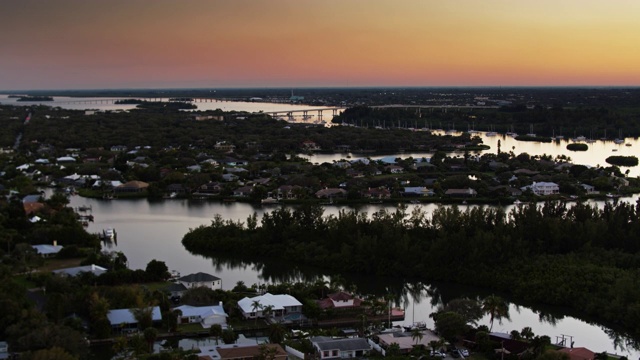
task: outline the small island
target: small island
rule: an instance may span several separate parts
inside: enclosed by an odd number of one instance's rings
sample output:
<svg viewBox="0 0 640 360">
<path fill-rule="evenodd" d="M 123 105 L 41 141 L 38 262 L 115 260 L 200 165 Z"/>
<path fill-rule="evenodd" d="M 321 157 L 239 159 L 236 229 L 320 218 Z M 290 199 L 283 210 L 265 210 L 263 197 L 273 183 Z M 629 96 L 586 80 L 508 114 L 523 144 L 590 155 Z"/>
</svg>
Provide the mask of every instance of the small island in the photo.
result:
<svg viewBox="0 0 640 360">
<path fill-rule="evenodd" d="M 638 165 L 638 158 L 635 156 L 609 156 L 605 161 L 609 164 L 619 166 L 633 167 Z"/>
<path fill-rule="evenodd" d="M 583 143 L 571 143 L 566 146 L 566 149 L 572 151 L 587 151 L 588 149 L 588 145 Z"/>
<path fill-rule="evenodd" d="M 50 101 L 54 101 L 53 97 L 49 96 L 20 96 L 17 101 L 22 102 L 35 102 Z"/>
</svg>

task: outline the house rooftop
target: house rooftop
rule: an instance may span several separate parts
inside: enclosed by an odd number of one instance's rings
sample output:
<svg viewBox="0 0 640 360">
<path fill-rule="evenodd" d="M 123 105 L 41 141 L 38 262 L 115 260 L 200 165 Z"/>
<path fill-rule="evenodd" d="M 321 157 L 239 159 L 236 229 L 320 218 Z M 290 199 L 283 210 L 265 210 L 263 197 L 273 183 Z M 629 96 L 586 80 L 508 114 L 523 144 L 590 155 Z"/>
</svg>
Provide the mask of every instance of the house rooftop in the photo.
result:
<svg viewBox="0 0 640 360">
<path fill-rule="evenodd" d="M 183 282 L 190 282 L 188 283 L 197 282 L 208 282 L 220 280 L 221 279 L 217 277 L 206 273 L 200 272 L 196 273 L 187 275 L 179 278 L 178 281 Z"/>
</svg>

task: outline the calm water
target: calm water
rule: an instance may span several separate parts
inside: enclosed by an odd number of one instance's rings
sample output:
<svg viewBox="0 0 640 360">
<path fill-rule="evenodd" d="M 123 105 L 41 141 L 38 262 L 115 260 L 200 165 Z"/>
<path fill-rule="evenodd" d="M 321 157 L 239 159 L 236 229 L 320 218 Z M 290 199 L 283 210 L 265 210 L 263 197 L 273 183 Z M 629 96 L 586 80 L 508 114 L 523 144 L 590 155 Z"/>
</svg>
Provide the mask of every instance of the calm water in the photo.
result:
<svg viewBox="0 0 640 360">
<path fill-rule="evenodd" d="M 99 232 L 108 227 L 114 227 L 118 234 L 118 243 L 104 249 L 124 252 L 129 260 L 129 267 L 133 269 L 144 268 L 151 259 L 164 260 L 168 267 L 184 274 L 201 271 L 213 274 L 223 279 L 223 289 L 231 289 L 240 280 L 249 285 L 284 281 L 313 280 L 319 277 L 329 278 L 328 274 L 319 273 L 315 270 L 295 268 L 286 263 L 257 265 L 253 264 L 232 265 L 188 253 L 181 244 L 182 237 L 190 228 L 209 224 L 215 214 L 220 214 L 223 218 L 243 221 L 255 211 L 259 216 L 273 208 L 240 203 L 225 204 L 217 202 L 174 200 L 151 202 L 144 200 L 116 200 L 108 201 L 81 198 L 76 196 L 71 198 L 71 206 L 90 205 L 96 221 L 90 224 L 88 231 Z M 511 320 L 493 324 L 493 331 L 508 332 L 531 326 L 535 334 L 547 334 L 553 341 L 562 334 L 574 336 L 575 346 L 585 346 L 597 352 L 607 351 L 637 358 L 640 353 L 635 351 L 624 351 L 614 347 L 612 339 L 606 334 L 605 329 L 568 315 L 560 309 L 535 309 L 521 305 L 510 305 Z M 439 295 L 431 297 L 423 290 L 414 297 L 410 295 L 400 296 L 400 291 L 405 284 L 403 279 L 396 279 L 345 275 L 346 279 L 354 282 L 363 293 L 383 294 L 387 291 L 398 294 L 394 305 L 406 308 L 405 321 L 398 324 L 409 324 L 415 321 L 426 321 L 431 328 L 433 323 L 429 316 L 439 304 L 460 296 L 481 297 L 489 295 L 485 290 L 446 284 L 433 286 Z M 359 209 L 370 214 L 382 208 L 378 205 L 368 205 Z M 325 215 L 336 214 L 347 207 L 326 207 Z M 432 211 L 438 205 L 430 204 L 422 207 L 427 211 Z M 489 325 L 489 320 L 486 316 L 478 323 Z M 557 320 L 554 322 L 544 321 L 540 318 Z M 628 200 L 635 201 L 636 197 Z"/>
<path fill-rule="evenodd" d="M 129 260 L 129 267 L 133 269 L 144 268 L 151 259 L 164 260 L 168 267 L 184 274 L 201 271 L 211 273 L 223 279 L 223 288 L 231 289 L 239 280 L 249 285 L 282 281 L 291 281 L 330 276 L 311 269 L 294 268 L 288 264 L 231 264 L 190 254 L 181 245 L 182 236 L 191 228 L 209 224 L 215 214 L 220 214 L 224 219 L 244 220 L 255 211 L 260 216 L 271 209 L 242 203 L 225 204 L 214 202 L 175 200 L 152 202 L 145 200 L 122 200 L 106 201 L 71 197 L 71 206 L 90 205 L 96 221 L 90 224 L 88 231 L 97 233 L 108 227 L 116 228 L 118 235 L 118 243 L 104 249 L 124 252 Z M 621 349 L 615 346 L 611 337 L 606 333 L 607 329 L 570 316 L 558 309 L 535 309 L 531 307 L 512 305 L 510 309 L 511 320 L 493 324 L 494 331 L 508 332 L 530 326 L 536 334 L 547 334 L 553 341 L 562 334 L 574 336 L 575 347 L 584 346 L 597 352 L 606 351 L 638 358 L 640 352 Z M 587 152 L 570 152 L 566 150 L 567 141 L 552 143 L 539 143 L 519 142 L 506 136 L 487 137 L 481 132 L 484 143 L 492 147 L 485 152 L 496 152 L 498 139 L 501 141 L 501 150 L 533 155 L 570 156 L 574 163 L 592 166 L 606 166 L 604 159 L 611 155 L 638 155 L 640 146 L 637 139 L 624 139 L 630 146 L 616 144 L 611 141 L 600 141 L 590 144 Z M 415 296 L 398 296 L 394 304 L 406 308 L 406 325 L 416 321 L 426 321 L 429 326 L 434 327 L 429 315 L 433 312 L 439 303 L 461 296 L 486 296 L 482 289 L 473 289 L 446 284 L 440 284 L 434 287 L 440 295 L 431 298 L 423 290 Z M 216 109 L 246 111 L 279 111 L 318 108 L 314 107 L 280 104 L 233 102 L 196 103 L 199 110 Z M 357 277 L 344 276 L 356 284 L 362 292 L 382 294 L 389 289 L 398 294 L 406 282 L 401 279 L 383 279 L 363 276 Z M 46 105 L 75 109 L 128 110 L 132 105 L 96 104 L 73 104 L 68 102 L 77 99 L 56 97 L 54 102 L 45 102 Z M 348 156 L 356 159 L 359 154 L 337 154 L 333 155 L 314 155 L 308 158 L 313 162 L 330 162 Z M 27 105 L 31 103 L 19 103 L 0 94 L 0 103 Z M 370 205 L 359 209 L 369 213 L 379 210 L 380 206 Z M 406 153 L 398 156 L 429 157 L 429 153 Z M 342 207 L 327 207 L 325 214 L 336 214 Z M 640 169 L 630 168 L 630 176 L 640 176 Z M 431 211 L 438 205 L 425 205 L 425 210 Z M 479 323 L 489 325 L 489 319 L 484 317 Z M 330 111 L 325 113 L 324 120 L 330 120 Z M 628 200 L 637 201 L 637 196 Z"/>
</svg>

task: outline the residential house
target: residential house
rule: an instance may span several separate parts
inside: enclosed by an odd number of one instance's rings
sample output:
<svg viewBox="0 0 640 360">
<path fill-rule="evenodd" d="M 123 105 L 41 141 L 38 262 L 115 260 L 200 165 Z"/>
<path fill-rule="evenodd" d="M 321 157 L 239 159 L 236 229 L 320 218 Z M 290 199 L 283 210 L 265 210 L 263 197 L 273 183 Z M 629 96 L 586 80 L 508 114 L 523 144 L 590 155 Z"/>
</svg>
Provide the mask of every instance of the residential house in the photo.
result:
<svg viewBox="0 0 640 360">
<path fill-rule="evenodd" d="M 37 253 L 43 257 L 55 257 L 58 253 L 63 247 L 62 245 L 57 245 L 57 241 L 53 241 L 52 245 L 47 244 L 43 244 L 33 245 L 32 246 L 36 251 Z"/>
<path fill-rule="evenodd" d="M 244 166 L 248 165 L 248 161 L 246 160 L 237 159 L 229 157 L 226 158 L 218 162 L 228 166 Z"/>
<path fill-rule="evenodd" d="M 133 312 L 137 309 L 115 309 L 113 310 L 109 310 L 107 317 L 111 325 L 112 329 L 119 329 L 120 331 L 124 331 L 133 329 L 137 329 L 138 323 Z M 148 308 L 151 312 L 153 322 L 157 323 L 162 321 L 161 310 L 157 305 L 152 308 Z"/>
<path fill-rule="evenodd" d="M 330 294 L 325 298 L 318 301 L 319 307 L 324 310 L 329 309 L 346 309 L 359 308 L 362 304 L 362 299 L 357 298 L 350 294 L 345 292 L 341 292 Z"/>
<path fill-rule="evenodd" d="M 410 352 L 415 346 L 422 346 L 426 348 L 430 347 L 429 343 L 432 341 L 440 341 L 440 337 L 439 337 L 429 330 L 420 331 L 423 336 L 419 339 L 415 339 L 410 332 L 397 332 L 380 334 L 378 335 L 379 343 L 383 348 L 387 348 L 394 343 L 398 344 L 400 352 L 405 354 Z"/>
<path fill-rule="evenodd" d="M 220 151 L 226 151 L 230 152 L 236 149 L 235 145 L 228 143 L 225 141 L 219 141 L 221 142 L 217 142 L 214 146 L 215 150 Z"/>
<path fill-rule="evenodd" d="M 535 182 L 531 185 L 527 186 L 521 188 L 521 190 L 525 191 L 529 189 L 536 195 L 540 196 L 544 196 L 551 195 L 559 193 L 559 185 L 555 183 L 551 182 Z"/>
<path fill-rule="evenodd" d="M 65 157 L 60 157 L 56 159 L 57 163 L 75 163 L 76 161 L 76 159 L 72 157 L 68 156 L 63 156 Z"/>
<path fill-rule="evenodd" d="M 148 183 L 140 181 L 130 181 L 114 188 L 114 192 L 121 193 L 136 193 L 141 192 L 147 189 L 149 185 Z"/>
<path fill-rule="evenodd" d="M 365 176 L 362 170 L 348 169 L 346 170 L 346 174 L 348 177 L 355 178 L 362 178 Z"/>
<path fill-rule="evenodd" d="M 393 174 L 399 174 L 404 172 L 404 168 L 402 166 L 396 165 L 387 165 L 389 166 L 385 166 L 385 170 Z"/>
<path fill-rule="evenodd" d="M 466 188 L 468 189 L 447 189 L 445 193 L 446 196 L 455 197 L 464 197 L 468 198 L 469 197 L 473 197 L 477 196 L 477 192 L 476 190 L 471 188 Z"/>
<path fill-rule="evenodd" d="M 250 343 L 221 344 L 217 345 L 203 346 L 199 347 L 200 353 L 196 354 L 198 359 L 203 360 L 252 360 L 264 357 L 264 347 L 269 353 L 268 358 L 274 360 L 284 360 L 288 359 L 288 355 L 279 344 L 263 344 L 259 345 L 254 342 Z"/>
<path fill-rule="evenodd" d="M 252 186 L 243 186 L 238 188 L 233 191 L 233 196 L 240 197 L 246 197 L 250 196 L 254 189 L 254 187 Z"/>
<path fill-rule="evenodd" d="M 187 171 L 191 172 L 198 173 L 202 171 L 202 169 L 201 165 L 197 164 L 189 166 L 186 167 Z"/>
<path fill-rule="evenodd" d="M 296 193 L 298 193 L 301 191 L 302 187 L 297 185 L 283 185 L 279 187 L 278 187 L 276 192 L 277 194 L 277 199 L 281 200 L 282 199 L 295 199 L 297 198 Z"/>
<path fill-rule="evenodd" d="M 343 189 L 337 188 L 327 188 L 318 191 L 314 194 L 318 198 L 342 198 L 346 196 L 347 195 L 347 191 Z"/>
<path fill-rule="evenodd" d="M 320 359 L 336 359 L 359 358 L 366 357 L 369 353 L 372 347 L 366 339 L 362 338 L 340 338 L 336 339 L 329 337 L 320 336 L 318 337 L 312 337 L 310 340 L 314 348 L 316 349 Z"/>
<path fill-rule="evenodd" d="M 186 286 L 180 283 L 171 283 L 165 288 L 165 292 L 168 293 L 169 298 L 173 300 L 174 299 L 180 299 L 188 289 L 187 288 Z"/>
<path fill-rule="evenodd" d="M 362 194 L 364 198 L 377 199 L 387 199 L 391 197 L 391 192 L 387 189 L 383 187 L 378 187 L 380 188 L 370 188 L 366 190 L 364 190 Z"/>
<path fill-rule="evenodd" d="M 222 191 L 223 187 L 219 182 L 210 182 L 200 186 L 197 191 L 198 193 L 211 194 L 218 194 Z"/>
<path fill-rule="evenodd" d="M 228 182 L 233 182 L 238 180 L 239 178 L 237 175 L 233 174 L 231 174 L 227 173 L 222 175 L 223 180 L 227 181 Z"/>
<path fill-rule="evenodd" d="M 263 309 L 271 306 L 272 316 L 277 317 L 283 317 L 289 314 L 300 314 L 302 311 L 302 304 L 297 299 L 290 295 L 284 294 L 274 295 L 266 292 L 264 295 L 257 296 L 250 298 L 246 297 L 238 301 L 238 307 L 241 311 L 244 318 L 249 319 L 260 318 L 264 317 Z"/>
<path fill-rule="evenodd" d="M 112 152 L 126 152 L 127 150 L 127 146 L 123 145 L 115 145 L 110 148 L 111 153 Z"/>
<path fill-rule="evenodd" d="M 209 328 L 215 324 L 221 325 L 224 330 L 227 326 L 227 319 L 228 315 L 225 313 L 222 302 L 217 305 L 211 306 L 204 306 L 196 307 L 187 305 L 183 305 L 175 308 L 172 310 L 180 310 L 181 314 L 179 318 L 179 323 L 183 324 L 192 323 L 200 323 L 203 328 Z"/>
<path fill-rule="evenodd" d="M 98 276 L 108 271 L 107 269 L 97 265 L 92 264 L 90 265 L 82 266 L 55 270 L 51 271 L 55 274 L 59 275 L 63 275 L 73 277 L 77 276 L 82 273 L 91 273 Z"/>
<path fill-rule="evenodd" d="M 599 192 L 595 190 L 595 187 L 591 185 L 585 184 L 580 184 L 580 186 L 584 189 L 587 194 L 598 194 Z"/>
<path fill-rule="evenodd" d="M 422 197 L 427 196 L 433 196 L 434 192 L 425 187 L 404 187 L 404 190 L 403 195 L 406 196 L 418 196 Z"/>
<path fill-rule="evenodd" d="M 596 356 L 594 352 L 584 347 L 578 347 L 576 348 L 564 348 L 557 350 L 559 353 L 563 353 L 568 354 L 570 360 L 594 360 Z"/>
<path fill-rule="evenodd" d="M 222 289 L 221 279 L 215 276 L 201 272 L 196 273 L 188 275 L 178 278 L 177 283 L 184 285 L 187 288 L 203 287 L 207 287 L 213 290 Z"/>
</svg>

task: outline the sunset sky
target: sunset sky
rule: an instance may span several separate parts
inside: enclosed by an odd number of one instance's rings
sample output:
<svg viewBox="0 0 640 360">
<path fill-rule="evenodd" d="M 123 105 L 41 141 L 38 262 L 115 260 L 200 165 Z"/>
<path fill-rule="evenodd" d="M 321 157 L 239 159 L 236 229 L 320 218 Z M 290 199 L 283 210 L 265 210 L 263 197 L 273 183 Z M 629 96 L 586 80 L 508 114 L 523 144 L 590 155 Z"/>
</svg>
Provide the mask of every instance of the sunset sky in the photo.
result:
<svg viewBox="0 0 640 360">
<path fill-rule="evenodd" d="M 0 90 L 195 87 L 434 86 L 572 86 L 589 85 L 640 86 L 640 0 L 321 0 L 172 0 L 107 0 L 2 0 L 0 4 Z"/>
</svg>

